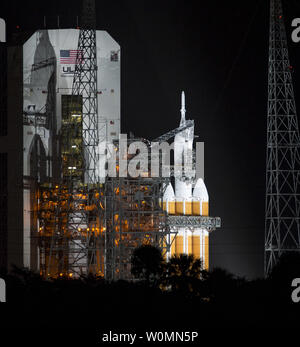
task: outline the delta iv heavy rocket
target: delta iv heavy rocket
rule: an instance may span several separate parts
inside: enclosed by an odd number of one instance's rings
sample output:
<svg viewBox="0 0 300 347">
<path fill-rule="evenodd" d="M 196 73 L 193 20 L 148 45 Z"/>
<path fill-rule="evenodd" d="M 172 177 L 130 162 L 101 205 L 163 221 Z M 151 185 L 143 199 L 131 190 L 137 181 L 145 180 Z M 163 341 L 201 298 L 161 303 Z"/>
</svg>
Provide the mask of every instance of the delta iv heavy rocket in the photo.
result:
<svg viewBox="0 0 300 347">
<path fill-rule="evenodd" d="M 193 161 L 193 153 L 194 125 L 176 134 L 174 141 L 174 165 L 175 187 L 175 193 L 171 181 L 165 191 L 163 198 L 163 209 L 170 215 L 199 216 L 209 216 L 209 196 L 204 182 L 202 178 L 197 179 L 194 170 L 189 170 Z M 171 244 L 171 248 L 167 256 L 167 259 L 174 255 L 185 254 L 192 254 L 196 258 L 200 258 L 206 270 L 209 266 L 209 230 L 202 227 L 188 225 L 185 227 L 176 227 L 177 235 L 172 237 Z M 185 115 L 185 95 L 182 91 L 181 100 L 181 115 L 180 126 L 184 126 L 186 122 Z M 183 166 L 185 168 L 184 174 L 181 174 Z"/>
</svg>

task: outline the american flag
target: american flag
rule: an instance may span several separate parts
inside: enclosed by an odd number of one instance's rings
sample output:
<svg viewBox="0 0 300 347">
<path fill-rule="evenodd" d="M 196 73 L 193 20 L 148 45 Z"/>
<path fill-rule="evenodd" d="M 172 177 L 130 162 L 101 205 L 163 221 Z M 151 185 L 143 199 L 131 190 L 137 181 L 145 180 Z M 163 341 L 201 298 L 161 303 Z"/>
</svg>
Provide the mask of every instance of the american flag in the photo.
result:
<svg viewBox="0 0 300 347">
<path fill-rule="evenodd" d="M 76 64 L 76 59 L 78 54 L 78 63 L 81 64 L 82 64 L 83 59 L 81 50 L 60 50 L 60 63 L 63 64 Z"/>
</svg>

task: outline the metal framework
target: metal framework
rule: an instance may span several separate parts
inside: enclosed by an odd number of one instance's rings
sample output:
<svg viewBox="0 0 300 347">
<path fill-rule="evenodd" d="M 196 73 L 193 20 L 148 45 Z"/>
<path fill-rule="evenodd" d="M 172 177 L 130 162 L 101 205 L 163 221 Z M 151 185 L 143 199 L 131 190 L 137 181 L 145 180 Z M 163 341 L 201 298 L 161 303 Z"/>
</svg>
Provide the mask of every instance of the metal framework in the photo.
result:
<svg viewBox="0 0 300 347">
<path fill-rule="evenodd" d="M 40 231 L 40 240 L 42 255 L 41 271 L 46 276 L 71 276 L 86 275 L 90 273 L 103 275 L 104 265 L 104 243 L 102 219 L 100 217 L 101 209 L 99 203 L 103 194 L 97 175 L 98 117 L 97 92 L 97 62 L 95 0 L 83 0 L 82 25 L 80 29 L 72 91 L 72 95 L 65 96 L 66 100 L 62 100 L 63 113 L 62 118 L 61 143 L 62 167 L 62 180 L 57 185 L 41 186 L 39 210 L 41 224 Z"/>
<path fill-rule="evenodd" d="M 170 178 L 158 177 L 151 177 L 150 172 L 151 169 L 149 165 L 149 170 L 144 177 L 133 178 L 129 176 L 125 177 L 112 177 L 107 179 L 105 185 L 105 238 L 105 276 L 108 280 L 125 279 L 131 279 L 130 266 L 132 253 L 135 248 L 144 244 L 150 244 L 159 248 L 164 256 L 170 251 L 171 244 L 175 239 L 169 235 L 177 235 L 176 227 L 171 231 L 168 221 L 168 217 L 165 211 L 163 211 L 160 203 Z M 141 158 L 149 164 L 151 160 L 151 148 L 157 144 L 168 140 L 173 137 L 178 133 L 194 125 L 194 120 L 189 120 L 183 125 L 157 138 L 150 142 L 144 139 L 137 139 L 131 138 L 128 144 L 133 141 L 143 141 L 148 148 L 148 157 Z M 158 153 L 158 159 L 160 163 L 162 159 Z M 117 153 L 119 153 L 118 148 L 118 144 L 116 144 Z"/>
<path fill-rule="evenodd" d="M 161 142 L 169 140 L 170 138 L 175 137 L 175 135 L 189 128 L 194 126 L 194 120 L 186 120 L 184 124 L 164 134 L 153 140 L 152 139 L 152 143 L 161 143 Z"/>
<path fill-rule="evenodd" d="M 85 182 L 89 184 L 94 184 L 98 182 L 96 175 L 97 154 L 98 138 L 98 115 L 97 92 L 97 58 L 96 54 L 97 50 L 96 43 L 96 31 L 95 0 L 85 0 L 83 10 L 83 20 L 82 27 L 79 34 L 78 48 L 77 53 L 75 71 L 73 83 L 72 95 L 82 95 L 82 121 L 83 153 L 85 163 L 84 168 Z"/>
<path fill-rule="evenodd" d="M 80 30 L 72 93 L 62 97 L 62 122 L 60 138 L 62 163 L 62 177 L 61 181 L 41 184 L 38 194 L 39 238 L 41 257 L 40 271 L 45 277 L 76 276 L 91 274 L 105 276 L 107 280 L 131 279 L 130 263 L 133 250 L 142 244 L 150 244 L 159 248 L 164 256 L 170 251 L 171 243 L 175 239 L 169 234 L 177 235 L 177 227 L 202 227 L 211 230 L 221 225 L 219 219 L 210 217 L 168 216 L 161 206 L 164 192 L 169 182 L 170 177 L 150 177 L 151 164 L 145 174 L 138 177 L 107 177 L 102 185 L 97 170 L 98 163 L 97 149 L 99 142 L 98 131 L 97 77 L 95 1 L 96 0 L 84 0 L 82 25 Z M 130 141 L 143 141 L 149 149 L 148 163 L 150 164 L 152 143 L 166 141 L 195 124 L 189 119 L 185 124 L 169 132 L 150 142 L 144 139 L 130 139 Z M 32 119 L 30 112 L 24 115 L 24 121 L 38 124 L 44 120 L 39 118 Z M 118 143 L 115 143 L 116 156 L 119 155 Z M 163 158 L 159 157 L 160 165 Z"/>
<path fill-rule="evenodd" d="M 300 193 L 299 189 L 300 169 L 299 144 L 299 134 L 292 80 L 292 68 L 289 61 L 288 48 L 281 0 L 271 0 L 270 17 L 269 62 L 268 91 L 267 143 L 266 164 L 266 198 L 265 221 L 265 275 L 270 272 L 283 252 L 300 251 L 299 204 Z"/>
<path fill-rule="evenodd" d="M 193 228 L 197 227 L 195 228 L 201 228 L 205 229 L 210 232 L 215 230 L 216 228 L 220 228 L 221 226 L 221 218 L 219 217 L 194 216 L 184 215 L 168 215 L 168 225 L 173 228 L 178 228 L 182 227 L 195 229 Z"/>
<path fill-rule="evenodd" d="M 130 271 L 131 257 L 134 249 L 144 244 L 150 244 L 160 249 L 163 255 L 170 249 L 169 239 L 170 231 L 167 222 L 167 216 L 160 206 L 160 201 L 162 201 L 164 190 L 170 178 L 154 177 L 143 177 L 139 176 L 136 178 L 128 176 L 126 177 L 113 177 L 107 178 L 105 185 L 105 219 L 106 223 L 105 240 L 105 276 L 108 280 L 125 279 L 130 279 L 132 276 Z M 142 139 L 131 139 L 131 141 L 137 141 Z M 148 141 L 146 142 L 150 148 Z"/>
</svg>

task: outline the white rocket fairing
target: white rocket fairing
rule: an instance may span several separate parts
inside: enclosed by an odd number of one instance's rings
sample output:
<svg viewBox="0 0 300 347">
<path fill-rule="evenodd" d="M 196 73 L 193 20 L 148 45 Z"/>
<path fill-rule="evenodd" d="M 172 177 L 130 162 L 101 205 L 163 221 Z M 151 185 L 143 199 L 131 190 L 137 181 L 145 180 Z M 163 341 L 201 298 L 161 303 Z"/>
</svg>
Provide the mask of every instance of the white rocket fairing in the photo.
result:
<svg viewBox="0 0 300 347">
<path fill-rule="evenodd" d="M 171 183 L 168 185 L 163 196 L 163 209 L 167 211 L 168 214 L 174 214 L 175 212 L 175 194 Z"/>
<path fill-rule="evenodd" d="M 163 196 L 163 200 L 165 201 L 167 200 L 174 199 L 175 197 L 174 191 L 171 183 L 169 183 Z"/>
<path fill-rule="evenodd" d="M 193 191 L 193 197 L 201 199 L 208 202 L 208 198 L 209 199 L 207 190 L 202 178 L 199 178 L 197 181 Z"/>
<path fill-rule="evenodd" d="M 208 208 L 209 198 L 208 193 L 206 187 L 202 178 L 199 178 L 197 181 L 193 191 L 193 204 L 199 203 L 199 210 L 200 208 L 199 214 L 201 215 L 208 216 Z"/>
</svg>

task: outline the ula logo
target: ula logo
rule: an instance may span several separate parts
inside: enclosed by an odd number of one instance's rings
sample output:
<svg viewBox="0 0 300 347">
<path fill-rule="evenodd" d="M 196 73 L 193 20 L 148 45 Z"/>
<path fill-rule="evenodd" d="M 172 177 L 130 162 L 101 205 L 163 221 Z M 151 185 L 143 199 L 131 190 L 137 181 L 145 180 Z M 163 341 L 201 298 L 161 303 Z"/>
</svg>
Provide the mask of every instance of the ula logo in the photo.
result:
<svg viewBox="0 0 300 347">
<path fill-rule="evenodd" d="M 4 19 L 0 18 L 0 42 L 6 42 L 6 24 Z"/>
<path fill-rule="evenodd" d="M 6 284 L 4 280 L 0 278 L 0 302 L 6 302 Z"/>
<path fill-rule="evenodd" d="M 294 287 L 296 287 L 297 288 L 293 290 L 291 297 L 293 302 L 295 303 L 299 303 L 300 301 L 300 278 L 295 278 L 292 282 L 291 286 Z"/>
<path fill-rule="evenodd" d="M 292 34 L 292 38 L 293 42 L 298 43 L 300 42 L 300 18 L 295 18 L 292 22 L 292 27 L 296 27 L 297 28 L 293 30 Z"/>
</svg>

